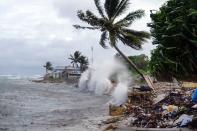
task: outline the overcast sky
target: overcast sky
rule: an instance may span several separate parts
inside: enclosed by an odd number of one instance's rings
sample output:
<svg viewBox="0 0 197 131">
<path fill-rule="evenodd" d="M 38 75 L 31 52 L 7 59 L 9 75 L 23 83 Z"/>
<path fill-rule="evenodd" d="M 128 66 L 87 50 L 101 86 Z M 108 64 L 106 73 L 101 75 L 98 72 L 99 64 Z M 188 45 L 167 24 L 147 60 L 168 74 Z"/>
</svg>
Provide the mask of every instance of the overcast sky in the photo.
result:
<svg viewBox="0 0 197 131">
<path fill-rule="evenodd" d="M 42 66 L 44 65 L 46 61 L 51 61 L 54 66 L 60 65 L 67 65 L 71 62 L 66 58 L 72 53 L 76 50 L 80 51 L 85 55 L 91 57 L 91 46 L 95 47 L 94 48 L 94 61 L 100 61 L 104 59 L 110 59 L 116 52 L 112 49 L 105 49 L 101 48 L 98 44 L 100 33 L 96 31 L 92 31 L 82 30 L 80 31 L 73 28 L 72 25 L 80 23 L 76 16 L 77 10 L 82 9 L 89 9 L 95 12 L 95 8 L 93 0 L 0 0 L 0 51 L 1 49 L 0 58 L 0 74 L 16 74 L 27 75 L 42 74 L 44 70 Z M 131 28 L 138 30 L 144 30 L 149 31 L 149 28 L 145 25 L 151 21 L 149 17 L 149 10 L 153 9 L 157 9 L 167 0 L 130 0 L 131 4 L 129 10 L 130 11 L 138 9 L 144 9 L 146 12 L 146 16 L 132 25 Z M 151 41 L 145 43 L 142 51 L 136 51 L 121 45 L 121 49 L 128 55 L 135 55 L 143 53 L 150 55 L 150 50 L 154 48 L 151 44 Z"/>
</svg>

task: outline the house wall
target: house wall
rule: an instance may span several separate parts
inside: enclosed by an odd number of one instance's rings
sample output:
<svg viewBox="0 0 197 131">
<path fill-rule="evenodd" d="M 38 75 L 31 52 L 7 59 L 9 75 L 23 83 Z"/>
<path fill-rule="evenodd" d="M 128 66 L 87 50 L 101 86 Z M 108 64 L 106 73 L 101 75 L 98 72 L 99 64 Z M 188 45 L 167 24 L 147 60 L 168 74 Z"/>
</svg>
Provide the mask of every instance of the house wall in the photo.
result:
<svg viewBox="0 0 197 131">
<path fill-rule="evenodd" d="M 76 79 L 80 78 L 81 74 L 80 69 L 76 69 L 72 68 L 74 69 L 66 69 L 63 75 L 64 75 L 66 79 Z"/>
</svg>

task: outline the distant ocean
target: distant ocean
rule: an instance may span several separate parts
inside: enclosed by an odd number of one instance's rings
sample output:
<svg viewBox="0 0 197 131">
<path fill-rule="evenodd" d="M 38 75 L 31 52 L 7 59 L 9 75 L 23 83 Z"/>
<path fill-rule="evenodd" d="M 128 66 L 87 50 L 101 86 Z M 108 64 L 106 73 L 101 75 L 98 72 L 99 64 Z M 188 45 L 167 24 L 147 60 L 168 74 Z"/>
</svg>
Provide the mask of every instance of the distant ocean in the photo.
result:
<svg viewBox="0 0 197 131">
<path fill-rule="evenodd" d="M 9 80 L 33 80 L 42 79 L 43 76 L 41 75 L 25 76 L 19 75 L 0 75 L 0 81 Z"/>
<path fill-rule="evenodd" d="M 17 83 L 28 83 L 32 80 L 38 80 L 42 79 L 42 76 L 40 75 L 28 76 L 14 75 L 0 75 L 0 89 L 2 89 L 3 86 L 4 88 L 11 84 L 14 85 Z M 1 93 L 2 90 L 0 90 Z"/>
</svg>

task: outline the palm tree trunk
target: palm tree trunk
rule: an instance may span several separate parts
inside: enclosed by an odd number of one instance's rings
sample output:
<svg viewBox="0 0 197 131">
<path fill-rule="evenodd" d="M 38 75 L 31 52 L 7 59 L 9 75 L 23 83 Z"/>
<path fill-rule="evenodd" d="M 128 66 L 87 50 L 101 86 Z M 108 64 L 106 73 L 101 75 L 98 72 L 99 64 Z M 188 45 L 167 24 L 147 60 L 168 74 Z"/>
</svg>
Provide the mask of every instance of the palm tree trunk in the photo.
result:
<svg viewBox="0 0 197 131">
<path fill-rule="evenodd" d="M 114 47 L 117 51 L 129 64 L 130 65 L 134 68 L 139 75 L 145 80 L 144 76 L 137 67 L 128 57 L 124 55 L 116 45 L 114 45 Z"/>
</svg>

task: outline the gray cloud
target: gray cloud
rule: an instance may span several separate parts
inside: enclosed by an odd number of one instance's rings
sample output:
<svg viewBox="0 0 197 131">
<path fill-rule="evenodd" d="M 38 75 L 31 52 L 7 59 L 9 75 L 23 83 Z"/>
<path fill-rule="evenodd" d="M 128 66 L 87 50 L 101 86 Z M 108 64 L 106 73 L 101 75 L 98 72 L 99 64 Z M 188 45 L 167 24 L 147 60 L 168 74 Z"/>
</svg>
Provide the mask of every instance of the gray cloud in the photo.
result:
<svg viewBox="0 0 197 131">
<path fill-rule="evenodd" d="M 91 56 L 90 48 L 94 45 L 94 58 L 98 61 L 113 56 L 116 52 L 112 49 L 108 49 L 106 50 L 101 47 L 98 44 L 100 33 L 96 31 L 81 31 L 75 30 L 71 25 L 81 23 L 76 16 L 76 11 L 80 9 L 84 10 L 89 9 L 95 12 L 95 8 L 93 0 L 47 0 L 42 1 L 40 0 L 0 0 L 0 47 L 1 51 L 0 56 L 0 74 L 36 74 L 42 73 L 43 69 L 42 68 L 43 64 L 47 61 L 51 61 L 55 65 L 67 65 L 70 61 L 67 59 L 70 53 L 72 53 L 76 50 L 79 50 L 87 56 Z M 139 21 L 133 24 L 132 28 L 139 30 L 149 30 L 146 25 L 146 23 L 150 22 L 149 13 L 149 9 L 158 9 L 160 5 L 167 0 L 154 0 L 150 1 L 146 0 L 131 0 L 132 2 L 130 11 L 141 8 L 146 10 L 146 17 Z M 126 54 L 130 55 L 143 53 L 150 54 L 150 50 L 155 47 L 151 45 L 151 41 L 147 42 L 149 43 L 144 44 L 144 49 L 141 51 L 136 51 L 123 46 L 119 46 Z"/>
<path fill-rule="evenodd" d="M 85 9 L 95 10 L 94 5 L 94 4 L 93 0 L 69 0 L 71 1 L 63 0 L 56 0 L 54 3 L 54 8 L 57 9 L 59 16 L 66 18 L 68 18 L 74 20 L 78 20 L 76 16 L 76 12 L 79 10 L 87 10 Z"/>
</svg>

